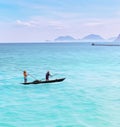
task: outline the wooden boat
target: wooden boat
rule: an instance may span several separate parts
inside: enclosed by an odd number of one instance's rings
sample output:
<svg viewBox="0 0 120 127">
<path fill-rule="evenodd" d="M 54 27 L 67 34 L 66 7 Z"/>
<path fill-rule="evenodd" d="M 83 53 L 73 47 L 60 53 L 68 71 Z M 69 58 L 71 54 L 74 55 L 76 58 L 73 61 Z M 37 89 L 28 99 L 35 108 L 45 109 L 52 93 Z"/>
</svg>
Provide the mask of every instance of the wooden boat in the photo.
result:
<svg viewBox="0 0 120 127">
<path fill-rule="evenodd" d="M 36 80 L 32 82 L 22 83 L 24 85 L 36 84 L 49 83 L 61 82 L 66 79 L 64 78 L 59 78 L 61 79 L 48 80 L 43 80 L 45 81 L 41 80 Z"/>
</svg>

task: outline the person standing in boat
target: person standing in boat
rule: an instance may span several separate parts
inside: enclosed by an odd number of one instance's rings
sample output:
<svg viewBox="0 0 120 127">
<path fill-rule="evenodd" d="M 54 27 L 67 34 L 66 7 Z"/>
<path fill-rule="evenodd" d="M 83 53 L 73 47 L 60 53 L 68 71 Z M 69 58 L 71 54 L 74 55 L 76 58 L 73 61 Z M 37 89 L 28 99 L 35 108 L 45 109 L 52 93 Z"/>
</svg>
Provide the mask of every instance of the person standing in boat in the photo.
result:
<svg viewBox="0 0 120 127">
<path fill-rule="evenodd" d="M 50 76 L 51 76 L 50 72 L 48 71 L 47 70 L 46 77 L 46 81 L 48 81 Z"/>
<path fill-rule="evenodd" d="M 27 77 L 28 75 L 26 71 L 24 69 L 23 73 L 24 79 L 24 83 L 27 83 Z"/>
</svg>

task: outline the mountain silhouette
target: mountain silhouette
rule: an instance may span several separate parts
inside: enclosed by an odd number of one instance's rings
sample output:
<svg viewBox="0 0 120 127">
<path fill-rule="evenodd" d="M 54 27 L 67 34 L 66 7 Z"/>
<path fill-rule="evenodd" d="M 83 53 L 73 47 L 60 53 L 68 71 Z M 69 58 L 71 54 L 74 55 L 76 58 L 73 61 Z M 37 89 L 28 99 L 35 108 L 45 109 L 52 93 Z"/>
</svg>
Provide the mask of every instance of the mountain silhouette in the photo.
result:
<svg viewBox="0 0 120 127">
<path fill-rule="evenodd" d="M 88 35 L 81 39 L 83 41 L 104 41 L 104 37 L 103 39 L 100 35 L 93 34 L 89 34 L 91 35 Z"/>
<path fill-rule="evenodd" d="M 53 41 L 72 41 L 77 40 L 71 36 L 60 36 L 58 37 Z"/>
<path fill-rule="evenodd" d="M 115 42 L 120 42 L 120 33 L 118 36 L 114 41 Z"/>
</svg>

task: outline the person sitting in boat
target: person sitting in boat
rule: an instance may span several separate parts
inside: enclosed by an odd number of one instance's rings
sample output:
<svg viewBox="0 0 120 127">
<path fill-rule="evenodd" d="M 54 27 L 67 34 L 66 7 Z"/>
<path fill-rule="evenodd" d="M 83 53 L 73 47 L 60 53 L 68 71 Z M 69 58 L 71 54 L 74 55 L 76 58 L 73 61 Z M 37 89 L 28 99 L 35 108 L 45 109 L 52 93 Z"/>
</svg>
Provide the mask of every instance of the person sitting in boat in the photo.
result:
<svg viewBox="0 0 120 127">
<path fill-rule="evenodd" d="M 23 73 L 24 79 L 24 83 L 27 83 L 27 77 L 28 75 L 26 71 L 24 69 Z"/>
<path fill-rule="evenodd" d="M 46 81 L 48 81 L 50 76 L 51 76 L 50 72 L 48 71 L 47 70 L 46 77 Z"/>
</svg>

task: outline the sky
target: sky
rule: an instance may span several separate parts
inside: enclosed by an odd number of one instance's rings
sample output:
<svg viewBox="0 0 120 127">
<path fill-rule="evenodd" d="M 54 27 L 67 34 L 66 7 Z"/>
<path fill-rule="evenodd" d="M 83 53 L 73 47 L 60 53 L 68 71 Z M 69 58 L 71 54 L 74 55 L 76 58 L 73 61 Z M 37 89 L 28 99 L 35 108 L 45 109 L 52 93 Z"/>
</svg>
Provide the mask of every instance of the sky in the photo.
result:
<svg viewBox="0 0 120 127">
<path fill-rule="evenodd" d="M 101 36 L 106 39 L 109 38 L 117 36 L 120 32 L 120 0 L 0 0 L 0 42 L 35 42 L 52 41 L 59 36 L 66 36 L 68 35 L 74 37 L 75 39 L 79 39 L 90 34 L 97 34 Z"/>
</svg>

